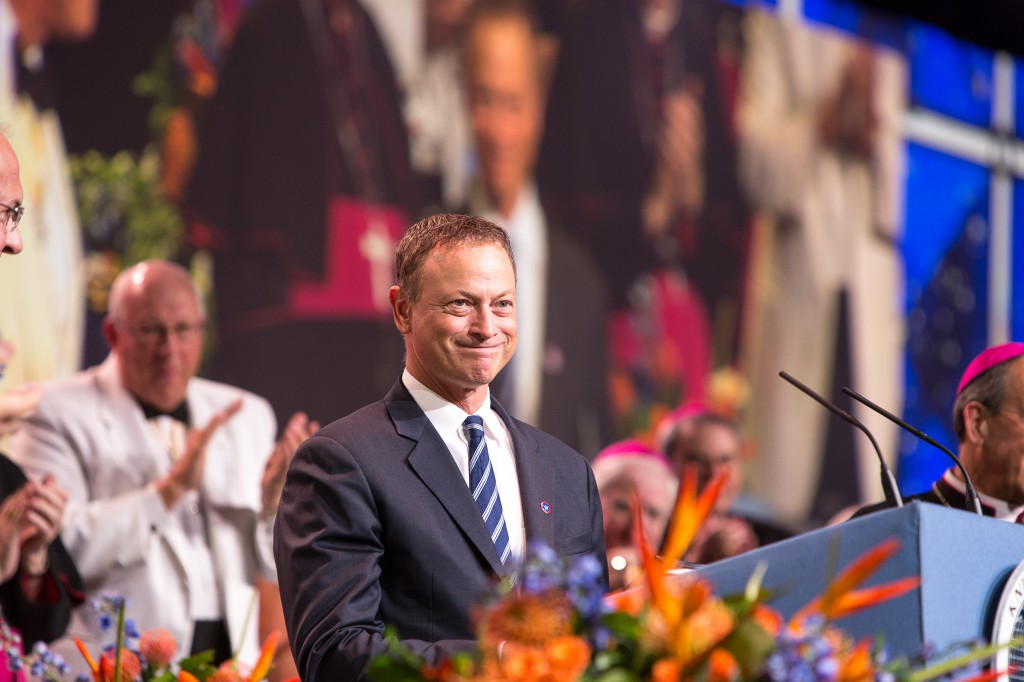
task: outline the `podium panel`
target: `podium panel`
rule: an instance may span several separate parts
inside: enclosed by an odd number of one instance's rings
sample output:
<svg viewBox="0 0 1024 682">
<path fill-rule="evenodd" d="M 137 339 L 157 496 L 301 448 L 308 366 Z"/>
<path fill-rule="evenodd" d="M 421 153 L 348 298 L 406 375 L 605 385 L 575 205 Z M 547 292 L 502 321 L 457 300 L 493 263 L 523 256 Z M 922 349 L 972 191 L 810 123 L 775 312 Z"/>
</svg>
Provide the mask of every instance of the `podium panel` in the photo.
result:
<svg viewBox="0 0 1024 682">
<path fill-rule="evenodd" d="M 919 589 L 836 622 L 854 637 L 882 634 L 894 655 L 915 655 L 925 642 L 939 648 L 976 639 L 990 640 L 994 614 L 1007 578 L 1024 558 L 1024 526 L 981 516 L 968 512 L 916 501 L 898 509 L 891 509 L 797 536 L 736 557 L 700 567 L 696 572 L 713 583 L 721 596 L 741 592 L 757 564 L 767 564 L 764 585 L 775 594 L 769 604 L 787 618 L 822 592 L 830 577 L 868 549 L 893 536 L 901 541 L 900 550 L 869 579 L 867 586 L 918 574 L 922 581 Z"/>
</svg>

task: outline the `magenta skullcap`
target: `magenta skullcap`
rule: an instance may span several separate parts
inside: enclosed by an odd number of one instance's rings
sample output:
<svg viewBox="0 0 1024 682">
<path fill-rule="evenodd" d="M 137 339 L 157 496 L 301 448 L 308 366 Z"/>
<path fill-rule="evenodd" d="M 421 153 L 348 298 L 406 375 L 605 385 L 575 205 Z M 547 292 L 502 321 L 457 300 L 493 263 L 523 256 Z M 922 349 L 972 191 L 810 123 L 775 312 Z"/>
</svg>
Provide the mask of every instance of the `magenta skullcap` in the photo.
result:
<svg viewBox="0 0 1024 682">
<path fill-rule="evenodd" d="M 628 439 L 613 443 L 602 450 L 597 456 L 594 461 L 610 459 L 616 457 L 633 457 L 648 458 L 658 460 L 667 465 L 668 461 L 664 454 L 639 439 Z"/>
<path fill-rule="evenodd" d="M 966 369 L 959 383 L 957 390 L 957 396 L 975 379 L 983 373 L 995 366 L 1024 355 L 1024 343 L 1016 342 L 1011 342 L 988 348 L 983 351 L 972 360 Z"/>
</svg>

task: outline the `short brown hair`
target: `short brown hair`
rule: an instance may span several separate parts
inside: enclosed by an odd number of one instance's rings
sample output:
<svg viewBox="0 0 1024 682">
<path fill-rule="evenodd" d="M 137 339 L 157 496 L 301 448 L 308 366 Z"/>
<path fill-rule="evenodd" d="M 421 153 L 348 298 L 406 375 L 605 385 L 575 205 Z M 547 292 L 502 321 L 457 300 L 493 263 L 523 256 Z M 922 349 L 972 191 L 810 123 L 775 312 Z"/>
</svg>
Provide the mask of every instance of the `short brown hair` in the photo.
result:
<svg viewBox="0 0 1024 682">
<path fill-rule="evenodd" d="M 507 232 L 499 226 L 478 216 L 451 214 L 437 214 L 420 221 L 411 226 L 398 244 L 395 260 L 396 281 L 409 299 L 415 301 L 419 297 L 420 272 L 428 256 L 432 251 L 466 245 L 492 244 L 505 250 L 515 274 L 516 270 L 515 259 Z"/>
</svg>

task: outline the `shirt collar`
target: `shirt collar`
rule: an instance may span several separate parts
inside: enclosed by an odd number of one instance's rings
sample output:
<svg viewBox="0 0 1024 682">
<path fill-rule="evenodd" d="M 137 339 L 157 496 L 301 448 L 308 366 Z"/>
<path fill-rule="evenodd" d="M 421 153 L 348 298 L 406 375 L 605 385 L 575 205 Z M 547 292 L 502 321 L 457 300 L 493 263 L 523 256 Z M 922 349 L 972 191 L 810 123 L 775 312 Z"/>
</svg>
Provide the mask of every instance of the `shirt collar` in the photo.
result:
<svg viewBox="0 0 1024 682">
<path fill-rule="evenodd" d="M 463 427 L 467 414 L 463 409 L 432 391 L 405 369 L 402 378 L 403 382 L 415 401 L 438 431 L 455 432 L 462 433 Z M 491 398 L 489 388 L 480 409 L 475 413 L 484 420 L 485 432 L 495 433 L 493 420 L 500 419 L 491 408 Z"/>
<path fill-rule="evenodd" d="M 985 494 L 978 490 L 978 497 L 983 506 L 992 511 L 995 518 L 1015 522 L 1024 511 L 1024 506 L 1012 507 L 1006 502 Z M 954 473 L 954 469 L 950 468 L 943 476 L 943 482 L 950 487 L 966 498 L 966 485 Z"/>
</svg>

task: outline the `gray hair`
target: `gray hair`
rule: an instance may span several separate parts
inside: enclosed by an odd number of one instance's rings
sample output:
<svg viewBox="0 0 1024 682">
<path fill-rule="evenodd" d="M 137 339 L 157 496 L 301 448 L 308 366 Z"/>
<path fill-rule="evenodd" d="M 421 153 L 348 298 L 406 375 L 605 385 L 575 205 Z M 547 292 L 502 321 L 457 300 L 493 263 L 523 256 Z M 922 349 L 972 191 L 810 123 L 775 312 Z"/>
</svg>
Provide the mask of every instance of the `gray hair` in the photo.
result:
<svg viewBox="0 0 1024 682">
<path fill-rule="evenodd" d="M 983 372 L 971 381 L 956 397 L 953 409 L 953 417 L 954 431 L 959 442 L 963 443 L 966 438 L 966 426 L 963 414 L 965 408 L 969 402 L 978 402 L 991 411 L 995 412 L 1000 410 L 1004 403 L 1008 387 L 1010 370 L 1011 366 L 1021 358 L 1016 358 L 998 364 Z"/>
</svg>

